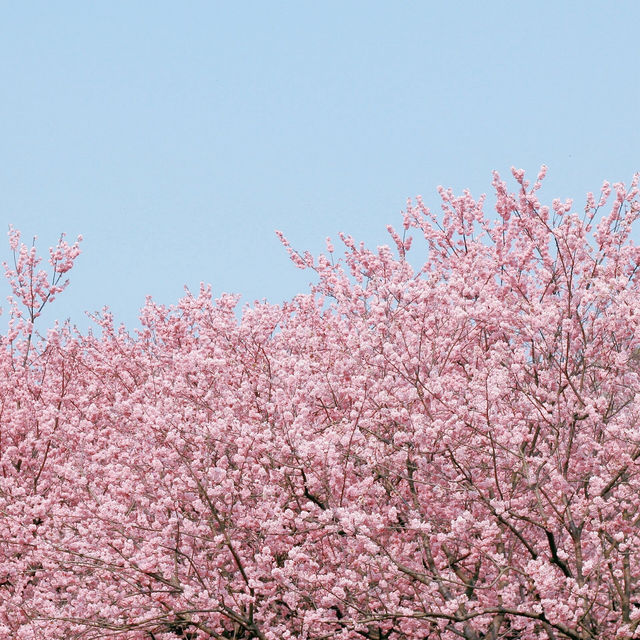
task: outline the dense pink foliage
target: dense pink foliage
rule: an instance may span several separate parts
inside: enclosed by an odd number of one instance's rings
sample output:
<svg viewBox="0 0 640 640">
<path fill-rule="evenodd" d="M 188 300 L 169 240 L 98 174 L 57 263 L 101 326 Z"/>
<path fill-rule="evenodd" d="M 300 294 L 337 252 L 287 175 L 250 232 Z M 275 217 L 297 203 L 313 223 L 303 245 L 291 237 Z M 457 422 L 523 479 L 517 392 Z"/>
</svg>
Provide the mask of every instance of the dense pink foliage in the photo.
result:
<svg viewBox="0 0 640 640">
<path fill-rule="evenodd" d="M 520 189 L 513 195 L 496 175 L 497 215 L 483 214 L 483 201 L 441 190 L 442 215 L 433 215 L 420 201 L 407 207 L 402 234 L 389 228 L 395 247 L 371 251 L 344 236 L 345 257 L 300 255 L 286 245 L 297 265 L 317 272 L 315 290 L 282 306 L 255 304 L 237 315 L 235 297 L 213 300 L 208 287 L 168 308 L 146 301 L 137 335 L 115 328 L 107 310 L 98 318 L 100 337 L 57 326 L 40 338 L 32 326 L 43 304 L 63 289 L 59 279 L 72 265 L 79 249 L 62 241 L 51 253 L 52 276 L 37 270 L 38 258 L 10 231 L 16 265 L 6 268 L 14 294 L 10 328 L 0 351 L 0 636 L 22 640 L 109 637 L 152 640 L 221 638 L 302 639 L 625 639 L 640 637 L 640 308 L 639 251 L 629 238 L 640 211 L 637 176 L 630 187 L 605 184 L 598 201 L 590 194 L 585 210 L 576 213 L 569 201 L 543 206 L 536 197 L 542 176 L 530 187 L 521 171 L 513 172 Z M 426 239 L 422 268 L 411 267 L 409 231 Z"/>
</svg>

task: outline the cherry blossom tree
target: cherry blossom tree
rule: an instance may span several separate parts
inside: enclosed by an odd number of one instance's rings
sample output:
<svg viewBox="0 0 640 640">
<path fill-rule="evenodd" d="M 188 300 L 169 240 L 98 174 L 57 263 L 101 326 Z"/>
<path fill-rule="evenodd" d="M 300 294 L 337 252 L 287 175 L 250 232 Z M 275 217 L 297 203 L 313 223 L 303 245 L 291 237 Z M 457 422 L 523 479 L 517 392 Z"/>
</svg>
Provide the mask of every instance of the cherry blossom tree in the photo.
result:
<svg viewBox="0 0 640 640">
<path fill-rule="evenodd" d="M 5 267 L 14 293 L 9 333 L 3 338 L 0 428 L 0 630 L 11 638 L 241 639 L 516 639 L 629 640 L 640 636 L 640 406 L 635 398 L 640 386 L 640 251 L 630 237 L 640 210 L 637 175 L 629 186 L 607 184 L 577 213 L 570 201 L 539 202 L 544 167 L 533 186 L 515 169 L 515 193 L 495 174 L 496 214 L 485 214 L 485 200 L 440 189 L 441 213 L 433 213 L 419 200 L 408 203 L 399 232 L 389 226 L 392 244 L 372 250 L 343 235 L 344 255 L 340 260 L 329 241 L 324 256 L 297 252 L 280 236 L 296 265 L 317 274 L 311 291 L 283 305 L 255 304 L 238 312 L 236 297 L 214 298 L 206 285 L 168 308 L 147 299 L 136 335 L 115 327 L 108 309 L 94 316 L 101 335 L 83 335 L 64 324 L 36 337 L 32 326 L 43 304 L 62 290 L 60 275 L 71 268 L 79 247 L 61 242 L 51 255 L 53 278 L 36 271 L 37 256 L 11 231 L 15 268 Z M 421 257 L 416 259 L 410 233 L 424 241 Z"/>
</svg>

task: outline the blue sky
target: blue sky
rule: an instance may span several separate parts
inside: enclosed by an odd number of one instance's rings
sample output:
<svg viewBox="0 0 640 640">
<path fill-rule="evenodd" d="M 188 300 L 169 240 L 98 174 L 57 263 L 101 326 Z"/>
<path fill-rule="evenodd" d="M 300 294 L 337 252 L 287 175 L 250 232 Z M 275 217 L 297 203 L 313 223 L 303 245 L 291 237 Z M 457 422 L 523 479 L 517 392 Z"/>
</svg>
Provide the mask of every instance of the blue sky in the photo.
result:
<svg viewBox="0 0 640 640">
<path fill-rule="evenodd" d="M 542 197 L 574 197 L 581 206 L 586 191 L 598 189 L 603 179 L 629 182 L 640 166 L 640 2 L 304 2 L 111 2 L 17 2 L 0 4 L 0 160 L 0 220 L 21 229 L 26 239 L 35 234 L 43 251 L 62 233 L 85 236 L 70 287 L 42 318 L 45 324 L 68 317 L 83 330 L 90 325 L 83 312 L 109 306 L 118 320 L 133 328 L 146 294 L 167 305 L 178 300 L 185 284 L 196 292 L 201 281 L 212 283 L 214 292 L 238 292 L 245 303 L 264 298 L 277 303 L 307 289 L 312 274 L 295 269 L 273 232 L 280 228 L 296 248 L 322 251 L 325 237 L 344 231 L 372 245 L 388 243 L 385 225 L 398 223 L 407 198 L 421 194 L 432 208 L 439 207 L 436 185 L 488 193 L 493 169 L 507 176 L 512 165 L 526 169 L 533 177 L 543 162 L 550 167 Z M 6 242 L 0 256 L 10 257 Z"/>
</svg>

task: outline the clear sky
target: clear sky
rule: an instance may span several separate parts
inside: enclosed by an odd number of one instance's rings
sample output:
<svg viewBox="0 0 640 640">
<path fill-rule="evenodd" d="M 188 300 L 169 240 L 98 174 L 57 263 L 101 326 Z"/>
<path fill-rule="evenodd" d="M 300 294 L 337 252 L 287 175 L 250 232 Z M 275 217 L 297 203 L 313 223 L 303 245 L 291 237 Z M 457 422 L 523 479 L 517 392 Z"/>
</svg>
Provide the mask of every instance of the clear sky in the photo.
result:
<svg viewBox="0 0 640 640">
<path fill-rule="evenodd" d="M 28 239 L 35 233 L 44 252 L 62 232 L 85 237 L 70 286 L 42 319 L 45 324 L 68 317 L 82 329 L 91 325 L 82 312 L 108 305 L 118 320 L 133 328 L 146 294 L 167 305 L 178 300 L 185 284 L 196 292 L 200 281 L 212 283 L 214 292 L 239 292 L 244 302 L 265 298 L 276 303 L 306 290 L 312 274 L 295 269 L 273 232 L 280 228 L 296 248 L 322 251 L 325 237 L 344 231 L 372 245 L 388 243 L 385 225 L 398 223 L 407 198 L 422 194 L 427 204 L 438 207 L 437 185 L 489 193 L 492 169 L 507 176 L 512 165 L 526 169 L 533 177 L 543 162 L 550 167 L 542 197 L 574 197 L 581 206 L 586 191 L 599 189 L 603 179 L 629 182 L 640 166 L 640 3 L 636 1 L 382 2 L 377 1 L 147 2 L 76 2 L 0 2 L 0 220 L 21 229 Z M 0 254 L 9 258 L 8 243 Z"/>
</svg>

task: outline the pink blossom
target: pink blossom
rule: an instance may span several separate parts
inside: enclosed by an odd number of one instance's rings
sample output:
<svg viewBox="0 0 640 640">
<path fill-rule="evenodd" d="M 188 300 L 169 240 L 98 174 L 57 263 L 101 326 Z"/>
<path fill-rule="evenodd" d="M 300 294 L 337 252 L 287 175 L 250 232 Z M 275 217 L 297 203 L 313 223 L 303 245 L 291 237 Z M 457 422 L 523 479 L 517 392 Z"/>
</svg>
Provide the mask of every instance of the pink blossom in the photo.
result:
<svg viewBox="0 0 640 640">
<path fill-rule="evenodd" d="M 67 324 L 37 332 L 41 309 L 68 285 L 60 278 L 73 267 L 80 248 L 61 240 L 50 252 L 50 272 L 40 269 L 41 257 L 10 227 L 9 240 L 15 261 L 4 266 L 11 289 L 9 328 L 0 351 L 0 636 L 10 638 L 207 639 L 211 638 L 474 639 L 632 640 L 640 632 L 640 374 L 638 250 L 630 239 L 640 206 L 636 176 L 628 189 L 617 182 L 610 210 L 602 210 L 613 189 L 605 182 L 598 203 L 589 195 L 584 219 L 568 200 L 542 204 L 537 197 L 545 166 L 531 188 L 522 170 L 513 170 L 516 194 L 494 173 L 497 217 L 484 214 L 484 199 L 439 188 L 443 211 L 438 217 L 418 199 L 402 215 L 402 234 L 388 227 L 394 245 L 371 249 L 343 234 L 344 257 L 318 256 L 296 251 L 279 235 L 293 261 L 317 276 L 310 292 L 282 305 L 255 304 L 236 314 L 237 296 L 214 298 L 208 285 L 168 307 L 147 298 L 136 337 L 115 326 L 107 308 L 95 318 L 102 335 L 82 335 Z M 423 264 L 411 266 L 411 228 L 425 241 Z"/>
</svg>

